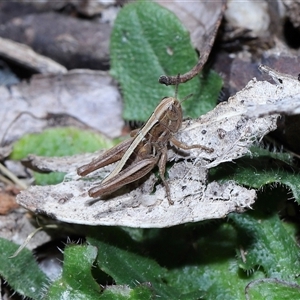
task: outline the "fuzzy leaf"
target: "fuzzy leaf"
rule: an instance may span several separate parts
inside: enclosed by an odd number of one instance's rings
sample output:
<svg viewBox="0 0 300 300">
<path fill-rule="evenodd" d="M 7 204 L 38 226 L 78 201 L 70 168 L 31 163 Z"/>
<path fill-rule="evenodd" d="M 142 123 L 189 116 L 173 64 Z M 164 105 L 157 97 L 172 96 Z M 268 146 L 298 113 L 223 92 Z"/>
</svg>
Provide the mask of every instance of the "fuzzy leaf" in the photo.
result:
<svg viewBox="0 0 300 300">
<path fill-rule="evenodd" d="M 252 270 L 259 266 L 268 277 L 295 282 L 300 281 L 296 279 L 299 273 L 300 265 L 300 256 L 299 247 L 296 242 L 294 237 L 295 233 L 295 229 L 287 226 L 280 220 L 276 210 L 279 204 L 286 195 L 286 190 L 277 189 L 269 192 L 267 189 L 261 195 L 255 206 L 255 210 L 247 212 L 246 214 L 230 214 L 229 216 L 239 230 L 241 247 L 242 250 L 239 251 L 240 261 L 240 267 L 246 270 Z M 241 251 L 247 253 L 241 256 Z"/>
<path fill-rule="evenodd" d="M 136 283 L 143 283 L 150 282 L 156 294 L 160 295 L 164 299 L 175 299 L 179 292 L 169 287 L 164 281 L 165 276 L 167 271 L 152 260 L 119 248 L 110 245 L 106 243 L 89 238 L 88 241 L 92 244 L 100 249 L 97 259 L 98 265 L 101 269 L 103 271 L 112 277 L 118 285 L 127 284 L 131 287 L 135 287 Z"/>
<path fill-rule="evenodd" d="M 104 136 L 90 131 L 77 129 L 72 127 L 64 127 L 62 128 L 50 128 L 38 134 L 29 134 L 25 135 L 18 141 L 14 144 L 13 151 L 11 155 L 11 159 L 19 160 L 25 158 L 30 154 L 34 154 L 42 156 L 65 156 L 85 152 L 92 152 L 102 148 L 108 148 L 113 146 L 115 144 Z M 49 174 L 42 174 L 34 172 L 35 183 L 39 185 L 55 184 L 60 182 L 63 180 L 65 173 L 57 172 Z"/>
<path fill-rule="evenodd" d="M 152 287 L 145 284 L 142 284 L 133 289 L 132 290 L 129 286 L 123 285 L 115 285 L 107 286 L 106 288 L 101 296 L 101 300 L 148 300 L 153 298 L 153 294 Z"/>
<path fill-rule="evenodd" d="M 47 285 L 49 280 L 45 274 L 41 271 L 31 252 L 27 249 L 23 249 L 16 257 L 10 258 L 16 251 L 20 247 L 14 243 L 0 237 L 0 262 L 0 273 L 1 277 L 5 279 L 13 289 L 15 291 L 21 295 L 25 297 L 29 297 L 33 299 L 42 299 L 42 288 Z"/>
<path fill-rule="evenodd" d="M 124 119 L 146 121 L 162 97 L 175 95 L 175 87 L 166 87 L 158 84 L 158 77 L 163 74 L 182 74 L 191 69 L 197 62 L 197 55 L 191 44 L 189 33 L 173 13 L 153 2 L 140 1 L 126 5 L 119 13 L 115 22 L 111 37 L 110 51 L 111 57 L 111 74 L 120 82 L 124 96 Z M 213 108 L 222 84 L 220 77 L 214 73 L 209 73 L 208 76 L 198 77 L 179 87 L 179 100 L 193 92 L 193 98 L 183 103 L 183 107 L 186 116 L 197 117 Z"/>
<path fill-rule="evenodd" d="M 233 180 L 240 184 L 259 189 L 268 184 L 273 184 L 277 185 L 279 184 L 288 186 L 291 190 L 296 201 L 300 204 L 300 173 L 298 169 L 292 165 L 292 159 L 289 154 L 279 153 L 274 153 L 264 150 L 260 150 L 253 153 L 252 157 L 245 157 L 237 160 L 235 164 L 227 163 L 220 165 L 215 168 L 210 170 L 210 180 Z"/>
<path fill-rule="evenodd" d="M 253 282 L 248 287 L 247 292 L 248 298 L 246 299 L 253 300 L 264 300 L 268 299 L 273 300 L 271 299 L 291 300 L 295 299 L 295 300 L 299 298 L 300 290 L 300 286 L 296 284 L 290 284 L 290 283 L 278 280 L 267 279 L 258 280 Z"/>
<path fill-rule="evenodd" d="M 259 272 L 248 276 L 245 274 L 241 273 L 235 257 L 235 249 L 238 245 L 238 236 L 236 231 L 230 224 L 216 225 L 207 223 L 206 226 L 200 226 L 194 229 L 194 234 L 199 237 L 194 242 L 195 250 L 190 254 L 191 258 L 182 267 L 174 268 L 169 272 L 168 281 L 172 282 L 175 286 L 181 286 L 181 290 L 184 294 L 192 290 L 201 290 L 204 295 L 204 299 L 208 300 L 223 299 L 221 300 L 244 299 L 244 287 L 253 279 L 259 278 L 263 275 Z"/>
<path fill-rule="evenodd" d="M 113 142 L 101 135 L 90 131 L 77 129 L 72 127 L 64 127 L 62 128 L 50 128 L 38 134 L 29 134 L 25 135 L 18 141 L 14 145 L 13 151 L 11 155 L 11 159 L 19 160 L 24 158 L 29 154 L 35 154 L 41 156 L 66 156 L 86 152 L 92 152 L 97 150 L 100 148 L 108 148 L 113 146 Z"/>
<path fill-rule="evenodd" d="M 163 299 L 199 299 L 201 294 L 198 289 L 189 294 L 189 298 L 186 297 L 185 293 L 182 293 L 180 286 L 174 287 L 171 281 L 166 280 L 167 270 L 157 264 L 154 260 L 114 246 L 112 246 L 106 243 L 89 237 L 88 241 L 100 249 L 97 260 L 98 264 L 102 271 L 106 272 L 108 274 L 114 279 L 116 283 L 121 285 L 126 284 L 133 289 L 138 283 L 151 286 L 152 294 L 157 295 Z"/>
<path fill-rule="evenodd" d="M 92 264 L 95 260 L 97 255 L 97 251 L 96 247 L 90 246 L 84 246 L 72 245 L 66 247 L 64 251 L 64 265 L 62 274 L 60 279 L 56 280 L 49 289 L 45 299 L 54 299 L 52 300 L 61 299 L 68 300 L 95 299 L 99 299 L 100 295 L 100 287 L 94 279 L 91 273 Z"/>
</svg>

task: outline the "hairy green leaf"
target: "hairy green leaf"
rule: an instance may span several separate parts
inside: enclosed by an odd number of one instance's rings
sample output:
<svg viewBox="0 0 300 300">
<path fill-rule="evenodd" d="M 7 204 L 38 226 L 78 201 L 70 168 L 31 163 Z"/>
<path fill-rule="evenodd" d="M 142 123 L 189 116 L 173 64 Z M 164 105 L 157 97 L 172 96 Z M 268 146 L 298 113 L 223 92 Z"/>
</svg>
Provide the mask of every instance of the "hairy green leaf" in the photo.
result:
<svg viewBox="0 0 300 300">
<path fill-rule="evenodd" d="M 43 288 L 47 285 L 49 280 L 45 274 L 41 271 L 31 252 L 26 248 L 21 251 L 16 257 L 10 258 L 17 250 L 20 247 L 14 243 L 0 237 L 0 273 L 1 277 L 5 279 L 13 289 L 15 291 L 24 297 L 28 297 L 34 299 L 42 299 L 42 292 Z"/>
<path fill-rule="evenodd" d="M 167 285 L 165 277 L 167 270 L 159 266 L 155 261 L 131 252 L 124 250 L 101 241 L 90 238 L 87 240 L 99 249 L 99 253 L 97 259 L 98 265 L 100 269 L 112 277 L 118 285 L 127 285 L 132 288 L 141 283 L 145 284 L 149 282 L 156 295 L 158 295 L 164 299 L 176 299 L 179 293 L 179 291 Z"/>
<path fill-rule="evenodd" d="M 188 32 L 174 14 L 154 2 L 144 1 L 127 4 L 119 13 L 115 22 L 111 37 L 110 49 L 111 59 L 111 74 L 120 82 L 124 97 L 124 119 L 146 121 L 156 106 L 163 97 L 175 96 L 175 87 L 167 87 L 158 83 L 159 76 L 163 74 L 174 75 L 187 72 L 197 63 L 197 55 L 191 44 Z M 185 115 L 191 117 L 197 117 L 214 107 L 222 84 L 221 77 L 212 72 L 193 79 L 179 87 L 179 99 L 182 99 L 193 92 L 193 98 L 183 102 Z"/>
<path fill-rule="evenodd" d="M 240 259 L 240 267 L 247 271 L 259 268 L 265 273 L 266 277 L 270 277 L 293 282 L 298 282 L 297 277 L 299 273 L 300 265 L 300 250 L 295 239 L 295 228 L 282 222 L 277 214 L 277 210 L 285 196 L 286 190 L 277 188 L 272 190 L 265 190 L 259 194 L 259 198 L 254 207 L 254 211 L 250 211 L 244 214 L 230 214 L 230 218 L 238 229 L 240 237 L 240 251 L 238 252 Z"/>
<path fill-rule="evenodd" d="M 259 189 L 268 184 L 277 185 L 284 185 L 288 186 L 297 202 L 300 203 L 300 171 L 297 167 L 292 165 L 292 160 L 290 155 L 282 153 L 274 153 L 267 151 L 260 150 L 259 152 L 253 152 L 252 157 L 244 157 L 238 160 L 234 163 L 224 163 L 210 170 L 210 180 L 233 180 L 240 184 Z"/>
<path fill-rule="evenodd" d="M 107 148 L 112 147 L 115 143 L 104 136 L 90 131 L 69 127 L 64 127 L 62 128 L 50 128 L 38 134 L 28 134 L 24 136 L 14 144 L 13 151 L 11 155 L 11 159 L 19 160 L 24 158 L 31 154 L 42 156 L 64 156 L 87 152 L 92 152 L 102 148 Z M 62 181 L 65 174 L 60 172 L 53 172 L 50 174 L 42 174 L 34 172 L 35 183 L 39 185 L 56 184 Z"/>
<path fill-rule="evenodd" d="M 91 271 L 92 265 L 96 258 L 97 254 L 97 248 L 93 246 L 88 246 L 70 245 L 65 248 L 64 255 L 64 264 L 61 277 L 52 284 L 49 289 L 45 298 L 50 300 L 51 299 L 55 300 L 60 299 L 68 300 L 99 299 L 101 294 L 100 287 L 93 278 Z"/>
</svg>

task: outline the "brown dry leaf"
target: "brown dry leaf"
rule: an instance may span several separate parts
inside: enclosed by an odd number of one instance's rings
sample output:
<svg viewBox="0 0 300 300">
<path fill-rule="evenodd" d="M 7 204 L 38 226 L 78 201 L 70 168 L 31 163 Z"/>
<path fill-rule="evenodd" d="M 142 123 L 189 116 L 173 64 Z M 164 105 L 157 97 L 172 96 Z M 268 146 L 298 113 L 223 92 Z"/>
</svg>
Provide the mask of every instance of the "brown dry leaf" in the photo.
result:
<svg viewBox="0 0 300 300">
<path fill-rule="evenodd" d="M 37 75 L 33 77 L 29 83 L 25 81 L 10 87 L 0 86 L 0 95 L 1 102 L 0 119 L 2 120 L 0 126 L 0 141 L 4 144 L 14 141 L 26 133 L 39 132 L 45 128 L 53 125 L 58 117 L 72 118 L 74 122 L 87 124 L 88 126 L 100 131 L 110 137 L 119 137 L 123 126 L 123 121 L 121 116 L 122 110 L 121 96 L 115 83 L 108 73 L 103 71 L 79 70 L 73 70 L 63 75 Z"/>
<path fill-rule="evenodd" d="M 0 190 L 0 215 L 4 215 L 8 213 L 12 210 L 18 208 L 19 206 L 16 201 L 16 195 L 13 194 L 7 190 L 6 191 Z"/>
<path fill-rule="evenodd" d="M 94 225 L 118 225 L 136 227 L 167 227 L 183 223 L 223 217 L 234 210 L 240 212 L 254 203 L 256 195 L 255 191 L 241 187 L 232 182 L 221 184 L 214 182 L 207 184 L 207 169 L 227 161 L 231 161 L 248 153 L 251 145 L 272 130 L 276 129 L 278 114 L 266 115 L 262 117 L 249 117 L 249 113 L 266 107 L 270 104 L 277 104 L 280 108 L 282 101 L 300 91 L 300 83 L 296 78 L 276 72 L 262 65 L 261 69 L 271 75 L 277 84 L 273 84 L 263 81 L 251 80 L 244 89 L 229 99 L 228 103 L 221 103 L 213 110 L 197 120 L 185 122 L 177 135 L 178 139 L 188 144 L 200 144 L 214 148 L 214 153 L 207 153 L 194 149 L 185 154 L 190 160 L 183 160 L 181 155 L 173 148 L 169 150 L 169 159 L 177 161 L 168 172 L 172 199 L 175 203 L 171 207 L 166 199 L 165 190 L 161 184 L 157 185 L 153 193 L 153 188 L 157 180 L 154 174 L 150 174 L 138 182 L 123 188 L 103 200 L 89 198 L 87 191 L 98 183 L 114 169 L 112 165 L 102 168 L 83 178 L 76 174 L 76 168 L 84 163 L 80 160 L 71 166 L 64 182 L 58 185 L 42 187 L 38 186 L 32 187 L 18 195 L 18 202 L 25 207 L 37 213 L 42 213 L 66 222 Z M 63 165 L 70 163 L 70 159 L 59 159 L 51 158 L 51 170 L 61 170 Z M 47 168 L 47 163 L 41 158 L 34 157 L 34 161 L 37 165 L 41 164 Z M 85 161 L 88 156 L 83 156 Z"/>
</svg>

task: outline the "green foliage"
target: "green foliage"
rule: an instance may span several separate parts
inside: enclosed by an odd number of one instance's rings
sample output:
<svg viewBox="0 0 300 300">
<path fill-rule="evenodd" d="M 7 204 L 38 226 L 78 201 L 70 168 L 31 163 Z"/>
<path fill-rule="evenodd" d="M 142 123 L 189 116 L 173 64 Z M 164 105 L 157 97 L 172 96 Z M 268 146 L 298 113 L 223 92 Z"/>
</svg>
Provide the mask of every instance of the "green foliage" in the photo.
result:
<svg viewBox="0 0 300 300">
<path fill-rule="evenodd" d="M 231 214 L 229 218 L 230 222 L 218 221 L 184 225 L 163 229 L 141 229 L 133 231 L 133 236 L 139 236 L 138 240 L 131 238 L 132 234 L 131 230 L 114 227 L 99 227 L 86 231 L 88 246 L 71 245 L 66 247 L 64 254 L 64 267 L 61 277 L 49 286 L 46 299 L 183 299 L 245 299 L 246 294 L 252 299 L 286 299 L 279 296 L 286 291 L 288 296 L 295 295 L 299 288 L 298 272 L 300 267 L 299 248 L 295 240 L 296 229 L 294 225 L 284 223 L 278 216 L 276 212 L 285 190 L 278 188 L 272 190 L 261 192 L 253 210 L 243 214 Z M 274 208 L 270 209 L 270 199 L 274 199 Z M 277 287 L 268 290 L 270 284 Z M 268 278 L 273 281 L 262 281 Z"/>
<path fill-rule="evenodd" d="M 103 271 L 111 276 L 117 284 L 126 284 L 133 288 L 135 287 L 137 283 L 144 283 L 151 282 L 151 287 L 155 293 L 164 299 L 175 299 L 178 295 L 179 291 L 170 287 L 166 284 L 166 272 L 167 270 L 161 267 L 153 260 L 116 247 L 95 239 L 90 238 L 89 242 L 102 250 L 100 251 L 97 259 L 98 265 L 101 269 Z"/>
<path fill-rule="evenodd" d="M 300 173 L 297 167 L 294 167 L 290 155 L 282 153 L 273 153 L 266 150 L 256 148 L 252 148 L 252 156 L 247 156 L 240 159 L 235 163 L 224 163 L 215 168 L 210 170 L 210 180 L 234 180 L 240 184 L 259 189 L 268 184 L 278 185 L 284 185 L 288 186 L 297 202 L 300 203 Z"/>
<path fill-rule="evenodd" d="M 61 277 L 52 284 L 49 289 L 45 298 L 50 300 L 63 299 L 67 300 L 68 299 L 78 300 L 85 299 L 98 299 L 100 295 L 100 288 L 92 276 L 91 267 L 97 255 L 97 248 L 92 246 L 80 246 L 70 245 L 65 248 L 64 255 L 64 265 Z"/>
<path fill-rule="evenodd" d="M 294 226 L 283 223 L 278 216 L 277 211 L 280 204 L 285 197 L 286 190 L 277 187 L 276 192 L 267 189 L 259 194 L 260 197 L 255 206 L 255 210 L 247 212 L 246 214 L 231 214 L 230 218 L 238 228 L 240 233 L 240 241 L 241 249 L 246 249 L 247 254 L 243 257 L 239 255 L 241 260 L 238 266 L 247 271 L 252 270 L 259 266 L 268 278 L 274 278 L 293 282 L 297 282 L 296 279 L 299 273 L 300 265 L 300 255 L 299 248 L 294 237 L 296 233 Z"/>
<path fill-rule="evenodd" d="M 249 286 L 247 290 L 248 300 L 261 300 L 276 299 L 285 300 L 298 299 L 300 292 L 300 286 L 296 284 L 291 284 L 287 282 L 274 279 L 263 279 L 252 282 Z M 273 296 L 276 295 L 276 298 Z M 269 292 L 272 291 L 272 293 Z"/>
<path fill-rule="evenodd" d="M 26 158 L 29 154 L 33 154 L 41 156 L 47 156 L 51 157 L 56 156 L 66 156 L 86 152 L 92 152 L 104 148 L 111 148 L 115 143 L 104 136 L 90 131 L 69 127 L 65 127 L 63 128 L 50 128 L 38 134 L 28 134 L 24 136 L 14 144 L 13 151 L 11 155 L 11 159 L 20 160 Z M 43 174 L 34 172 L 35 183 L 39 185 L 55 184 L 61 182 L 66 174 L 58 172 L 54 172 L 50 174 Z"/>
<path fill-rule="evenodd" d="M 37 300 L 46 288 L 45 299 L 167 299 L 205 300 L 258 299 L 299 299 L 299 272 L 300 266 L 299 247 L 296 241 L 297 226 L 280 218 L 278 212 L 285 207 L 288 193 L 300 202 L 299 170 L 289 155 L 253 148 L 252 155 L 230 163 L 223 164 L 210 171 L 210 180 L 226 181 L 230 179 L 246 186 L 259 189 L 258 198 L 252 210 L 242 214 L 231 214 L 227 220 L 211 221 L 162 229 L 136 229 L 109 227 L 86 228 L 87 245 L 69 245 L 64 252 L 64 267 L 60 278 L 51 284 L 37 267 L 32 255 L 28 250 L 23 250 L 15 259 L 7 259 L 18 246 L 0 238 L 1 276 L 20 294 Z M 198 59 L 190 44 L 188 33 L 171 13 L 152 2 L 139 2 L 126 5 L 118 15 L 111 38 L 111 52 L 112 74 L 120 82 L 125 98 L 125 119 L 146 120 L 162 96 L 174 96 L 174 87 L 164 87 L 157 83 L 158 75 L 183 73 L 190 69 Z M 16 144 L 12 155 L 13 159 L 21 159 L 31 153 L 39 155 L 68 155 L 85 151 L 93 151 L 101 147 L 101 137 L 78 133 L 73 129 L 62 134 L 60 130 L 50 130 L 40 136 L 29 135 Z M 220 79 L 211 72 L 179 87 L 180 99 L 190 93 L 194 92 L 194 99 L 184 102 L 186 115 L 197 116 L 210 109 L 220 88 Z M 140 114 L 140 107 L 146 108 Z"/>
<path fill-rule="evenodd" d="M 197 55 L 191 44 L 189 34 L 174 14 L 155 3 L 150 2 L 137 2 L 126 5 L 119 13 L 115 22 L 111 38 L 110 48 L 111 62 L 111 73 L 120 83 L 124 98 L 124 118 L 130 120 L 137 120 L 146 121 L 149 117 L 160 100 L 164 97 L 168 96 L 175 97 L 175 86 L 167 87 L 157 83 L 159 76 L 164 74 L 171 75 L 182 74 L 190 70 L 197 62 Z M 214 107 L 222 84 L 221 78 L 216 73 L 211 72 L 195 78 L 179 87 L 179 100 L 192 93 L 194 97 L 183 103 L 185 115 L 194 118 L 206 112 Z"/>
<path fill-rule="evenodd" d="M 0 274 L 3 279 L 8 282 L 12 289 L 21 295 L 25 297 L 29 297 L 33 299 L 42 299 L 42 288 L 48 284 L 48 279 L 44 273 L 40 270 L 32 254 L 28 249 L 24 249 L 20 252 L 18 256 L 10 258 L 16 251 L 19 247 L 19 246 L 5 239 L 0 238 Z"/>
<path fill-rule="evenodd" d="M 38 134 L 26 134 L 14 144 L 13 151 L 11 155 L 11 159 L 19 160 L 24 158 L 31 154 L 42 156 L 66 156 L 86 152 L 92 152 L 97 150 L 100 148 L 108 148 L 113 146 L 113 142 L 101 135 L 90 131 L 69 127 L 64 127 L 62 128 L 50 128 Z"/>
<path fill-rule="evenodd" d="M 101 297 L 101 299 L 108 300 L 148 300 L 153 298 L 151 288 L 146 285 L 140 285 L 132 289 L 130 287 L 126 286 L 118 285 L 113 285 L 115 286 L 110 286 L 105 289 Z"/>
</svg>

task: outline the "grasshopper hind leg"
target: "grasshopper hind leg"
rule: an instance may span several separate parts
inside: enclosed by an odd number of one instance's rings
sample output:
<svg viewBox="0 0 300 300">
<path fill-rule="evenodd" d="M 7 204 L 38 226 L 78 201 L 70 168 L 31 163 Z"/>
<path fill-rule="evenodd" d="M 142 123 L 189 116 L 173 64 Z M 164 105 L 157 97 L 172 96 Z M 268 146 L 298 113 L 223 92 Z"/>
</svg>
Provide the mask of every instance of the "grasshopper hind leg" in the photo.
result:
<svg viewBox="0 0 300 300">
<path fill-rule="evenodd" d="M 170 188 L 165 178 L 165 173 L 167 157 L 167 148 L 165 148 L 162 152 L 162 154 L 159 161 L 158 165 L 159 169 L 159 173 L 162 181 L 166 190 L 166 193 L 168 201 L 170 205 L 174 205 L 174 201 L 172 201 L 171 197 Z"/>
</svg>

